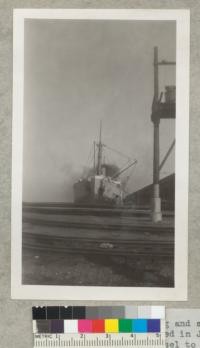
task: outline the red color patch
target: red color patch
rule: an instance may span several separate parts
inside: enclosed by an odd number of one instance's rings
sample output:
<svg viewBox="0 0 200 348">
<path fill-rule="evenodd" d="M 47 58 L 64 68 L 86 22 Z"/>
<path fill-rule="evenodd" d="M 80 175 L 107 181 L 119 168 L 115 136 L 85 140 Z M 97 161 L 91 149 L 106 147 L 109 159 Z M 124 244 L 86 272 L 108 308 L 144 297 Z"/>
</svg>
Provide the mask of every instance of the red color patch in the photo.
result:
<svg viewBox="0 0 200 348">
<path fill-rule="evenodd" d="M 105 331 L 105 329 L 104 320 L 96 319 L 98 320 L 92 320 L 92 332 L 95 333 L 104 333 Z"/>
</svg>

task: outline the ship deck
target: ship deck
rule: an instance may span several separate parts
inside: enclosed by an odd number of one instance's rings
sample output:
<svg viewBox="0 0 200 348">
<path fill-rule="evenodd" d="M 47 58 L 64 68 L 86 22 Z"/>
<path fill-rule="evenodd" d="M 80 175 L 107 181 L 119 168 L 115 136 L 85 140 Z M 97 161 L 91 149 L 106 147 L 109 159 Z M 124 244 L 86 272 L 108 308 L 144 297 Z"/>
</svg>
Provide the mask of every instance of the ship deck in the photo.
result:
<svg viewBox="0 0 200 348">
<path fill-rule="evenodd" d="M 163 221 L 155 225 L 151 220 L 149 207 L 125 207 L 121 208 L 90 206 L 75 206 L 71 204 L 55 204 L 25 204 L 23 210 L 23 284 L 77 285 L 142 286 L 173 286 L 174 252 L 174 213 L 165 211 L 163 215 Z"/>
</svg>

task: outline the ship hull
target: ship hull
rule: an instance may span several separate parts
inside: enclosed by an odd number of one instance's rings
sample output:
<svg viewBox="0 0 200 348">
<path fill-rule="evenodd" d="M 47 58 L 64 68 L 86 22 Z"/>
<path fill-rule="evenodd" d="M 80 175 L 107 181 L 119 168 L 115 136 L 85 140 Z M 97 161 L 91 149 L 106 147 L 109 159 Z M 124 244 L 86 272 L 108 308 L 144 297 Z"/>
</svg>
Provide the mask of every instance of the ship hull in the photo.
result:
<svg viewBox="0 0 200 348">
<path fill-rule="evenodd" d="M 123 203 L 123 193 L 120 181 L 116 181 L 111 179 L 110 177 L 106 177 L 102 175 L 97 175 L 89 178 L 80 180 L 74 184 L 74 203 L 79 204 L 86 204 L 90 203 L 95 204 L 101 204 L 122 205 Z"/>
</svg>

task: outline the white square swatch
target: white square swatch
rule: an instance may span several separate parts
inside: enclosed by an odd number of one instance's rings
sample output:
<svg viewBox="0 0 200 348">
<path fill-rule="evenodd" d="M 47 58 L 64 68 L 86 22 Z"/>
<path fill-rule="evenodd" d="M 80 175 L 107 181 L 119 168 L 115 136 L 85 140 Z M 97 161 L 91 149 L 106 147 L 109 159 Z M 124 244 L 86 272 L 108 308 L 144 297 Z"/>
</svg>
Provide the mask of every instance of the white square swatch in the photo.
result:
<svg viewBox="0 0 200 348">
<path fill-rule="evenodd" d="M 78 333 L 78 320 L 64 320 L 64 333 Z"/>
</svg>

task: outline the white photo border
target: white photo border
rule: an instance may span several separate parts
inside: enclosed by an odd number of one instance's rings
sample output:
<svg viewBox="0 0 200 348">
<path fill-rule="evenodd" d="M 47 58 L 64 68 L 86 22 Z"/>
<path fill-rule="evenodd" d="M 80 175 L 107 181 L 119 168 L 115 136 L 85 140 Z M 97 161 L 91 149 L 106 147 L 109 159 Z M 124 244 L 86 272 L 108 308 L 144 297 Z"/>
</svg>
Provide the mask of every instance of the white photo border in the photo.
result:
<svg viewBox="0 0 200 348">
<path fill-rule="evenodd" d="M 190 10 L 172 10 L 164 9 L 160 10 L 146 9 L 15 9 L 13 16 L 13 113 L 12 136 L 12 173 L 11 252 L 11 298 L 16 299 L 70 300 L 79 300 L 128 301 L 168 301 L 187 300 L 188 241 L 188 199 L 189 155 L 189 62 Z M 176 140 L 175 167 L 175 186 L 176 190 L 175 201 L 175 286 L 171 288 L 147 287 L 114 287 L 80 286 L 22 285 L 22 177 L 23 133 L 24 75 L 24 19 L 59 19 L 94 20 L 165 20 L 176 20 L 176 26 Z"/>
</svg>

